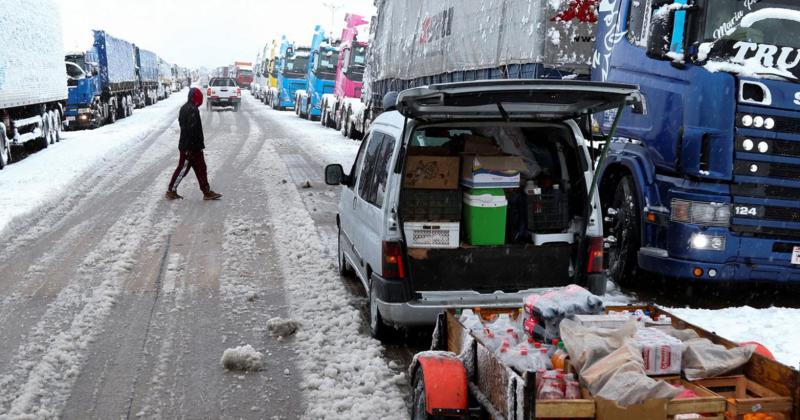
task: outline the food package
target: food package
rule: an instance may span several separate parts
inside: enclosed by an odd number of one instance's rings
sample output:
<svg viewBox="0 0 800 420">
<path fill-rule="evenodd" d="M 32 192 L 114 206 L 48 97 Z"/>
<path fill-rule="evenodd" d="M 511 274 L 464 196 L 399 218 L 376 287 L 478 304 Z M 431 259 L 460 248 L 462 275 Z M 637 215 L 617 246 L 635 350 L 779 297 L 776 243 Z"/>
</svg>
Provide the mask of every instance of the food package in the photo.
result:
<svg viewBox="0 0 800 420">
<path fill-rule="evenodd" d="M 599 315 L 576 315 L 572 318 L 577 322 L 583 326 L 593 328 L 618 328 L 629 321 L 631 318 L 620 315 L 611 315 L 601 314 Z"/>
<path fill-rule="evenodd" d="M 556 289 L 540 294 L 535 294 L 527 296 L 524 301 L 524 307 L 525 317 L 524 324 L 526 332 L 533 337 L 548 342 L 556 338 L 560 338 L 559 326 L 562 320 L 573 315 L 601 314 L 604 309 L 602 300 L 578 285 L 570 285 L 563 288 Z"/>
<path fill-rule="evenodd" d="M 645 372 L 649 375 L 665 375 L 680 374 L 681 370 L 681 358 L 683 345 L 681 341 L 655 328 L 641 328 L 636 333 L 634 337 L 635 342 L 641 349 Z"/>
</svg>

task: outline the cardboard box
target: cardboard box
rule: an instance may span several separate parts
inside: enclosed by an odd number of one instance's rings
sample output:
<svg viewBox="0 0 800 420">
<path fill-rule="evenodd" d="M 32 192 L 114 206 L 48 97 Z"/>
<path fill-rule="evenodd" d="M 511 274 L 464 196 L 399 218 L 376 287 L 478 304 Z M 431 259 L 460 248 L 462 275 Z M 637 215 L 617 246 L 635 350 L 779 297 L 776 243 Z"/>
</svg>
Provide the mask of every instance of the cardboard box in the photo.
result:
<svg viewBox="0 0 800 420">
<path fill-rule="evenodd" d="M 491 138 L 473 135 L 466 135 L 464 138 L 464 153 L 467 154 L 485 156 L 494 156 L 503 155 L 502 151 L 495 140 Z"/>
<path fill-rule="evenodd" d="M 519 157 L 513 156 L 493 156 L 463 155 L 462 162 L 461 184 L 469 188 L 520 188 L 520 174 L 525 168 L 523 160 Z"/>
<path fill-rule="evenodd" d="M 459 170 L 460 158 L 449 156 L 408 156 L 405 169 L 404 187 L 408 188 L 423 189 L 458 189 Z"/>
</svg>

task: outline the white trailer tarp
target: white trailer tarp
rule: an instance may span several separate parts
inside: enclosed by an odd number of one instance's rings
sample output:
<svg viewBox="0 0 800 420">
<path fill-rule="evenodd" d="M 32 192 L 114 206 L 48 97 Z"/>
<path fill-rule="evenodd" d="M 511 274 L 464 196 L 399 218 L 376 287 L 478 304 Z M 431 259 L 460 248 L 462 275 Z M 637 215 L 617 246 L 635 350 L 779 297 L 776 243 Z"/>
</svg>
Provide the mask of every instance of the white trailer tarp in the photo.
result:
<svg viewBox="0 0 800 420">
<path fill-rule="evenodd" d="M 456 71 L 494 68 L 512 64 L 540 63 L 567 71 L 585 74 L 589 72 L 594 44 L 595 17 L 594 2 L 585 0 L 380 0 L 378 6 L 378 13 L 373 31 L 368 74 L 368 80 L 401 79 L 406 80 Z"/>
<path fill-rule="evenodd" d="M 0 109 L 63 100 L 67 98 L 67 83 L 61 25 L 58 9 L 53 0 L 1 0 L 0 5 Z"/>
</svg>

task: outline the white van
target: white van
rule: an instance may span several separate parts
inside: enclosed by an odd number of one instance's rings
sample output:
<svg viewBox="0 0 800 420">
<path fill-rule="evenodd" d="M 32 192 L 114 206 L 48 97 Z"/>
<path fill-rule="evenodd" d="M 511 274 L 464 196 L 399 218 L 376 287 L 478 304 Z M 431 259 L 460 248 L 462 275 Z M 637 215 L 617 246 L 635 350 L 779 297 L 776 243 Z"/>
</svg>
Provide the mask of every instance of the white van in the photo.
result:
<svg viewBox="0 0 800 420">
<path fill-rule="evenodd" d="M 594 173 L 589 146 L 576 119 L 621 106 L 638 91 L 635 86 L 576 81 L 526 80 L 507 80 L 452 83 L 409 89 L 397 95 L 397 110 L 382 113 L 371 125 L 348 176 L 340 165 L 330 165 L 325 169 L 326 183 L 342 186 L 338 217 L 339 267 L 342 275 L 354 273 L 369 294 L 371 335 L 380 338 L 396 326 L 432 325 L 441 311 L 451 307 L 521 305 L 525 290 L 578 283 L 587 285 L 593 293 L 604 294 L 602 217 L 597 192 L 589 198 Z"/>
</svg>

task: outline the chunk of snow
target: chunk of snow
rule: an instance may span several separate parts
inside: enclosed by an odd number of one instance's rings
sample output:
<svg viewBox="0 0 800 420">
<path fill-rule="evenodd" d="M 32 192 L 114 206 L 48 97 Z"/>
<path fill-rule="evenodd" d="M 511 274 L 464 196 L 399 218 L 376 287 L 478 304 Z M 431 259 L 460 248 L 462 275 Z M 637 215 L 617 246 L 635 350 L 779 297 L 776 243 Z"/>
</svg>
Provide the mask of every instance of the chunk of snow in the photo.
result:
<svg viewBox="0 0 800 420">
<path fill-rule="evenodd" d="M 284 319 L 279 317 L 275 317 L 267 321 L 267 326 L 268 330 L 272 336 L 279 337 L 286 337 L 291 335 L 295 333 L 300 325 L 296 321 L 288 319 Z"/>
<path fill-rule="evenodd" d="M 234 370 L 257 371 L 263 369 L 263 353 L 256 351 L 250 344 L 238 347 L 226 349 L 223 353 L 221 360 L 221 363 L 224 368 L 230 370 Z"/>
</svg>

